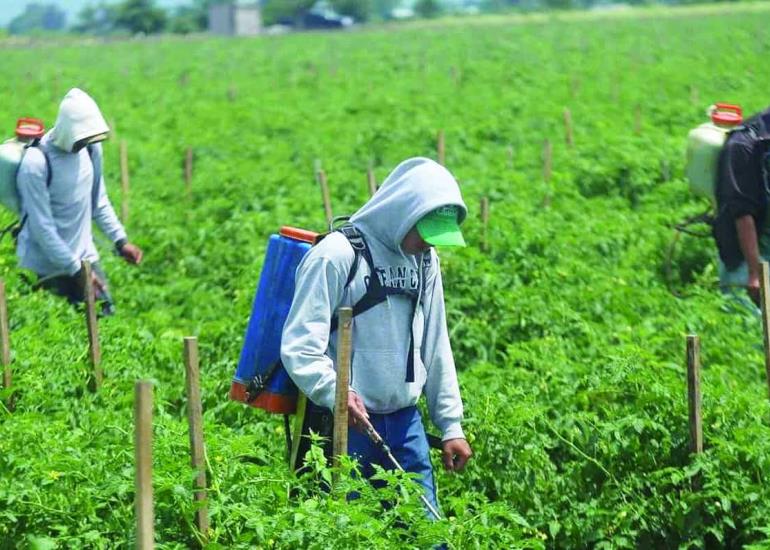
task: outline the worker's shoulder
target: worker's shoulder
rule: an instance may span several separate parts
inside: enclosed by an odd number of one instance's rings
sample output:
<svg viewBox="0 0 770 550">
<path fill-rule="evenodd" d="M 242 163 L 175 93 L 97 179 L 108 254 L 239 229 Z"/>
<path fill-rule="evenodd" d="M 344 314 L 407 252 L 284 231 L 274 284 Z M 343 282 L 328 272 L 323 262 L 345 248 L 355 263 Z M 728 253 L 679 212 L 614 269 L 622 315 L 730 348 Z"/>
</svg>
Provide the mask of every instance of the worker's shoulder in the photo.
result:
<svg viewBox="0 0 770 550">
<path fill-rule="evenodd" d="M 348 268 L 352 265 L 355 256 L 353 248 L 347 238 L 341 233 L 337 231 L 333 231 L 322 238 L 322 240 L 312 247 L 308 253 L 308 260 L 324 260 L 342 268 Z"/>
</svg>

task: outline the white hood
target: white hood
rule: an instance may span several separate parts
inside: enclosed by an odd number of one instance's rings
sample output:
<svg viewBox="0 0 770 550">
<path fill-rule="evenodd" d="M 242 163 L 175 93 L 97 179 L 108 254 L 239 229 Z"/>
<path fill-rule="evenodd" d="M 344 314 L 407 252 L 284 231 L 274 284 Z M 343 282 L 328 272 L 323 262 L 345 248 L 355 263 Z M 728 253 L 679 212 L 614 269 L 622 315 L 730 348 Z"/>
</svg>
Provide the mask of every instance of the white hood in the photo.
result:
<svg viewBox="0 0 770 550">
<path fill-rule="evenodd" d="M 83 139 L 93 137 L 110 131 L 95 101 L 87 94 L 78 88 L 74 88 L 67 93 L 60 105 L 58 116 L 54 127 L 51 131 L 51 140 L 56 147 L 67 152 L 72 152 L 74 144 Z"/>
<path fill-rule="evenodd" d="M 458 223 L 462 223 L 467 214 L 467 209 L 463 201 L 457 182 L 447 169 L 430 159 L 417 157 L 404 161 L 395 168 L 370 200 L 351 217 L 351 221 L 366 234 L 373 236 L 392 251 L 398 254 L 402 253 L 400 246 L 405 236 L 422 217 L 439 207 L 451 205 L 457 205 L 460 211 Z"/>
</svg>

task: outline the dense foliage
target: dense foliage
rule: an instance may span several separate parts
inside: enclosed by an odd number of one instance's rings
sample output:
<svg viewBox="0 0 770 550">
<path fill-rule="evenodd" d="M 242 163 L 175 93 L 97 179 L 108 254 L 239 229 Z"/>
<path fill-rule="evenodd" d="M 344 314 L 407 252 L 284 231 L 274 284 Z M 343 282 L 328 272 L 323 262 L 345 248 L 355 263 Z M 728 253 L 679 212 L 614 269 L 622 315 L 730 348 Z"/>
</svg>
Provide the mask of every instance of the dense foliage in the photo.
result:
<svg viewBox="0 0 770 550">
<path fill-rule="evenodd" d="M 9 240 L 0 247 L 0 269 L 9 289 L 16 410 L 0 409 L 0 548 L 131 547 L 133 543 L 133 381 L 148 377 L 156 383 L 154 475 L 157 542 L 161 548 L 183 548 L 195 543 L 180 337 L 193 334 L 200 338 L 213 548 L 427 547 L 444 539 L 452 548 L 770 548 L 770 429 L 759 321 L 734 311 L 716 289 L 714 245 L 710 240 L 683 236 L 667 270 L 672 224 L 705 208 L 689 191 L 682 175 L 684 138 L 713 101 L 734 101 L 753 111 L 766 106 L 767 12 L 759 5 L 749 11 L 703 15 L 689 11 L 659 12 L 655 19 L 582 17 L 517 25 L 501 18 L 468 25 L 240 40 L 167 41 L 5 50 L 0 82 L 6 129 L 17 115 L 39 115 L 52 124 L 59 100 L 70 86 L 82 86 L 96 97 L 116 131 L 106 150 L 106 174 L 113 202 L 120 204 L 118 141 L 127 140 L 131 172 L 129 231 L 147 252 L 144 266 L 133 270 L 102 248 L 119 314 L 101 322 L 106 381 L 97 395 L 87 392 L 87 346 L 83 317 L 57 298 L 32 290 L 19 272 Z M 297 480 L 285 472 L 281 420 L 226 400 L 269 234 L 284 224 L 322 230 L 323 212 L 312 171 L 319 158 L 330 179 L 336 214 L 351 213 L 367 198 L 365 170 L 372 162 L 380 179 L 406 156 L 433 155 L 437 130 L 446 131 L 447 165 L 459 179 L 471 213 L 465 228 L 471 247 L 442 253 L 450 325 L 475 458 L 463 476 L 438 475 L 441 504 L 449 520 L 433 525 L 424 518 L 409 484 L 391 484 L 396 507 L 382 512 L 376 492 L 345 476 L 340 492 L 355 486 L 363 496 L 353 503 L 323 494 L 309 478 Z M 690 331 L 702 337 L 705 453 L 689 456 L 683 339 Z M 483 195 L 492 200 L 488 252 L 481 252 L 477 204 Z M 191 197 L 185 194 L 181 167 L 187 146 L 196 155 Z M 546 138 L 554 145 L 553 177 L 543 181 L 541 153 Z M 574 118 L 575 148 L 564 144 L 563 109 Z M 330 473 L 317 459 L 310 479 Z"/>
</svg>

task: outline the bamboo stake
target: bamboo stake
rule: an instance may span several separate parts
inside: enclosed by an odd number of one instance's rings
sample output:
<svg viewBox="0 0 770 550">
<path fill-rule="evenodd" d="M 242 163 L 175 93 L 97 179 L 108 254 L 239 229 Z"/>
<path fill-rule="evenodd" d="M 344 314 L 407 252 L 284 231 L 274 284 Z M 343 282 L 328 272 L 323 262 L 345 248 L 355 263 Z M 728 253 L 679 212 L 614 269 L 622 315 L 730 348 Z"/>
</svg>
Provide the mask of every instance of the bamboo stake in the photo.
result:
<svg viewBox="0 0 770 550">
<path fill-rule="evenodd" d="M 152 424 L 153 390 L 151 382 L 147 381 L 137 381 L 135 387 L 135 448 L 136 492 L 135 509 L 136 517 L 136 541 L 138 550 L 151 550 L 154 546 L 154 522 L 152 478 Z"/>
<path fill-rule="evenodd" d="M 546 185 L 546 193 L 543 202 L 543 207 L 548 208 L 551 203 L 551 191 L 550 180 L 552 176 L 552 162 L 553 150 L 550 140 L 546 139 L 543 146 L 543 178 Z"/>
<path fill-rule="evenodd" d="M 700 368 L 700 341 L 697 335 L 687 335 L 687 369 L 689 416 L 690 436 L 690 451 L 695 455 L 703 452 L 702 414 L 701 407 Z"/>
<path fill-rule="evenodd" d="M 203 543 L 207 542 L 209 527 L 209 519 L 207 505 L 207 488 L 205 462 L 205 446 L 203 434 L 202 408 L 201 397 L 198 346 L 197 337 L 184 337 L 184 356 L 186 372 L 186 389 L 188 404 L 188 417 L 191 461 L 192 468 L 196 471 L 194 501 L 196 505 L 196 523 Z"/>
<path fill-rule="evenodd" d="M 765 354 L 765 364 L 768 387 L 768 394 L 770 398 L 770 268 L 767 262 L 763 261 L 761 264 L 760 295 L 761 299 L 761 306 L 763 325 L 764 346 Z"/>
<path fill-rule="evenodd" d="M 376 178 L 373 168 L 369 167 L 367 171 L 367 179 L 370 196 L 372 196 L 376 193 L 377 189 L 377 185 Z"/>
<path fill-rule="evenodd" d="M 120 158 L 121 180 L 121 215 L 123 224 L 127 224 L 129 216 L 129 193 L 130 181 L 128 161 L 128 157 L 127 144 L 125 140 L 120 140 Z"/>
<path fill-rule="evenodd" d="M 572 118 L 571 111 L 567 108 L 565 108 L 563 113 L 565 129 L 565 140 L 567 145 L 571 148 L 574 146 L 574 140 L 572 122 Z"/>
<path fill-rule="evenodd" d="M 352 308 L 342 306 L 339 310 L 339 327 L 337 347 L 338 353 L 337 363 L 333 439 L 333 459 L 336 466 L 340 465 L 340 457 L 347 455 L 348 435 L 348 399 L 352 350 Z"/>
<path fill-rule="evenodd" d="M 508 164 L 509 169 L 513 169 L 514 167 L 514 149 L 512 145 L 508 145 L 506 149 Z"/>
<path fill-rule="evenodd" d="M 445 167 L 445 136 L 443 128 L 442 130 L 439 130 L 437 138 L 437 155 L 438 163 Z"/>
<path fill-rule="evenodd" d="M 486 196 L 481 199 L 480 211 L 480 215 L 482 224 L 482 240 L 481 247 L 482 251 L 488 251 L 488 233 L 489 211 L 489 200 Z"/>
<path fill-rule="evenodd" d="M 82 265 L 82 270 L 84 294 L 86 306 L 86 319 L 89 341 L 89 356 L 93 371 L 89 385 L 92 391 L 97 391 L 101 386 L 103 379 L 103 373 L 101 365 L 101 352 L 99 339 L 98 324 L 96 309 L 92 270 L 90 262 L 84 261 Z"/>
<path fill-rule="evenodd" d="M 333 214 L 329 189 L 326 175 L 323 169 L 318 169 L 316 173 L 316 177 L 321 189 L 324 209 L 327 224 L 330 228 L 333 218 Z"/>
<path fill-rule="evenodd" d="M 186 190 L 189 196 L 192 190 L 191 185 L 192 185 L 193 167 L 193 149 L 188 147 L 186 151 L 185 160 L 184 176 L 185 180 Z"/>
<path fill-rule="evenodd" d="M 11 358 L 10 354 L 9 331 L 5 282 L 0 278 L 0 356 L 3 366 L 3 387 L 6 389 L 10 388 L 12 384 Z"/>
</svg>

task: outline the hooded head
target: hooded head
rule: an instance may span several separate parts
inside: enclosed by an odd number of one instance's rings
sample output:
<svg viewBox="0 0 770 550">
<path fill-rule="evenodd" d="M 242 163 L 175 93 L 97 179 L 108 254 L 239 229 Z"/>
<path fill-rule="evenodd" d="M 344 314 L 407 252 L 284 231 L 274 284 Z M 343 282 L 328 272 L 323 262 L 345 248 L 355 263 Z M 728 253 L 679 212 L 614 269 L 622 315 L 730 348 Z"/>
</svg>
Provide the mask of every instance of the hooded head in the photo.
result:
<svg viewBox="0 0 770 550">
<path fill-rule="evenodd" d="M 357 212 L 351 217 L 351 221 L 365 233 L 374 237 L 394 252 L 402 254 L 401 244 L 406 235 L 424 216 L 441 207 L 448 206 L 457 206 L 459 224 L 467 217 L 467 209 L 463 201 L 458 184 L 449 171 L 433 160 L 418 157 L 406 160 L 397 166 L 370 200 Z"/>
<path fill-rule="evenodd" d="M 74 152 L 75 145 L 103 139 L 109 131 L 108 127 L 97 105 L 91 97 L 80 89 L 74 88 L 67 93 L 60 105 L 58 116 L 54 127 L 51 132 L 51 140 L 56 147 L 67 152 Z"/>
</svg>

